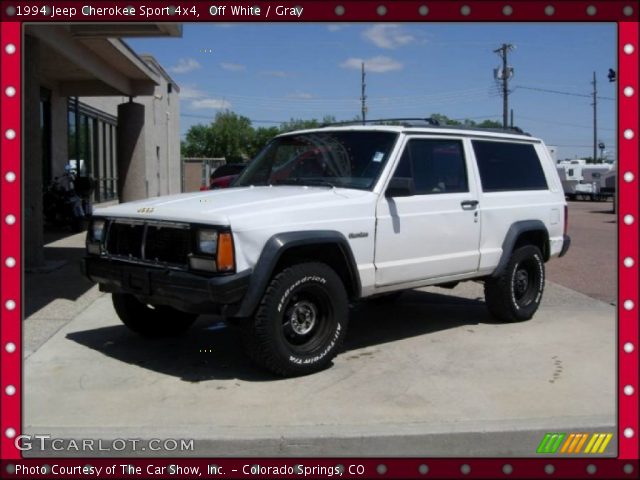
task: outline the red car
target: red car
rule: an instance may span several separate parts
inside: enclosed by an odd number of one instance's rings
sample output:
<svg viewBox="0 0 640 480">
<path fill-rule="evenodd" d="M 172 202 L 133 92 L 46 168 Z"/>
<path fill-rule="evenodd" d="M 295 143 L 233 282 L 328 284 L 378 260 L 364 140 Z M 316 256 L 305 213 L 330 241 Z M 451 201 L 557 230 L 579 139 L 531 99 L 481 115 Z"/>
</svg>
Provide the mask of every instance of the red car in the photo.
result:
<svg viewBox="0 0 640 480">
<path fill-rule="evenodd" d="M 200 189 L 202 191 L 210 189 L 228 188 L 231 184 L 245 168 L 247 164 L 225 164 L 215 169 L 213 173 L 211 173 L 208 186 L 203 185 Z"/>
<path fill-rule="evenodd" d="M 238 174 L 234 175 L 229 175 L 216 178 L 211 180 L 209 188 L 210 189 L 228 188 L 231 184 L 238 176 Z"/>
</svg>

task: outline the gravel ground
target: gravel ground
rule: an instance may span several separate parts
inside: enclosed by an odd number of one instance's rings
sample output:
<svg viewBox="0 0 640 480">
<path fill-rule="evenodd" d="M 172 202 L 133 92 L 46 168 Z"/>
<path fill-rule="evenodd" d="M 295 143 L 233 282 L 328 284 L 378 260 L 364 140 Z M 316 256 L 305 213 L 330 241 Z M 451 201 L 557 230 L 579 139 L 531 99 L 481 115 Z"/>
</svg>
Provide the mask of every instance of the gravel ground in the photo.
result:
<svg viewBox="0 0 640 480">
<path fill-rule="evenodd" d="M 558 283 L 564 286 L 613 305 L 617 304 L 617 217 L 613 211 L 611 202 L 597 202 L 578 201 L 569 203 L 569 222 L 568 233 L 572 239 L 571 247 L 565 257 L 553 260 L 547 264 L 547 270 L 548 280 Z"/>
</svg>

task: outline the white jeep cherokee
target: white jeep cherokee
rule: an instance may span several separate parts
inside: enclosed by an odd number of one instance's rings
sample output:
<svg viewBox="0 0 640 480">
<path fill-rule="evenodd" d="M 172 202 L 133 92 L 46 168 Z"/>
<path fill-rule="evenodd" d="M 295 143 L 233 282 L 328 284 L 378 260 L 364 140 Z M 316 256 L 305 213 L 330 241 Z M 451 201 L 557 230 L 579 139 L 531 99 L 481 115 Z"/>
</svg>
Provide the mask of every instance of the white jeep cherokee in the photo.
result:
<svg viewBox="0 0 640 480">
<path fill-rule="evenodd" d="M 546 260 L 564 255 L 569 247 L 566 200 L 553 162 L 542 140 L 518 133 L 447 127 L 369 125 L 329 127 L 283 134 L 271 141 L 229 189 L 175 195 L 126 203 L 95 211 L 88 234 L 84 273 L 113 296 L 114 309 L 126 326 L 140 334 L 150 336 L 179 334 L 188 328 L 199 314 L 218 311 L 231 322 L 241 325 L 247 353 L 259 364 L 280 375 L 301 375 L 325 368 L 339 350 L 347 330 L 349 302 L 428 285 L 454 286 L 459 280 L 483 280 L 488 310 L 501 321 L 519 321 L 531 318 L 539 306 L 544 286 Z"/>
</svg>

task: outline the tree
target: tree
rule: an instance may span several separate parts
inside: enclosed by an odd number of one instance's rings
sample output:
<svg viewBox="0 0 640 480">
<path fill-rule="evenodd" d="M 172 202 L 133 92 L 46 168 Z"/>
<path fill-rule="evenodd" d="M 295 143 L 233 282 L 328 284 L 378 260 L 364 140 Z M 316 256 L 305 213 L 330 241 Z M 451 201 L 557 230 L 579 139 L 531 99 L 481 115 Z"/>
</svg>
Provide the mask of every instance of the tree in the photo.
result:
<svg viewBox="0 0 640 480">
<path fill-rule="evenodd" d="M 223 112 L 219 112 L 211 126 L 211 130 L 213 145 L 213 152 L 215 157 L 225 157 L 228 163 L 240 162 L 249 159 L 249 155 L 250 143 L 253 136 L 253 129 L 250 121 L 247 117 L 241 116 L 227 110 Z"/>
<path fill-rule="evenodd" d="M 254 158 L 266 145 L 271 139 L 280 133 L 280 129 L 277 127 L 259 127 L 253 131 L 253 134 L 248 153 L 250 158 Z"/>
<path fill-rule="evenodd" d="M 442 125 L 461 126 L 473 127 L 488 128 L 502 128 L 502 123 L 497 121 L 487 119 L 479 123 L 467 118 L 461 121 L 453 119 L 448 118 L 445 114 L 436 113 L 431 115 L 431 118 L 437 121 Z"/>
<path fill-rule="evenodd" d="M 213 148 L 212 150 L 213 141 L 211 137 L 211 126 L 199 124 L 191 127 L 188 131 L 185 139 L 181 144 L 182 157 L 213 157 Z"/>
<path fill-rule="evenodd" d="M 503 127 L 502 123 L 497 121 L 491 120 L 484 120 L 484 121 L 476 125 L 479 127 L 484 128 L 499 128 L 499 129 L 503 128 Z"/>
<path fill-rule="evenodd" d="M 209 125 L 198 124 L 190 128 L 182 145 L 182 155 L 188 157 L 203 157 L 214 158 L 225 157 L 228 163 L 238 162 L 248 159 L 252 150 L 252 141 L 254 132 L 249 119 L 229 111 L 224 111 L 216 114 L 214 121 Z"/>
<path fill-rule="evenodd" d="M 335 117 L 327 115 L 320 120 L 314 119 L 292 119 L 282 124 L 278 127 L 265 127 L 253 128 L 250 119 L 230 111 L 224 111 L 216 114 L 214 120 L 208 125 L 200 124 L 192 126 L 188 131 L 185 138 L 181 143 L 181 152 L 183 157 L 225 158 L 228 163 L 241 162 L 255 157 L 271 139 L 280 133 L 303 129 L 316 128 L 323 124 L 336 123 Z"/>
<path fill-rule="evenodd" d="M 449 119 L 446 115 L 437 113 L 433 114 L 431 114 L 430 118 L 436 121 L 441 125 L 457 125 L 455 126 L 461 125 L 461 122 L 457 121 L 458 120 Z"/>
<path fill-rule="evenodd" d="M 324 124 L 336 123 L 335 117 L 331 115 L 325 115 L 321 121 L 314 119 L 307 120 L 299 119 L 293 119 L 280 125 L 280 130 L 283 133 L 296 130 L 308 129 L 317 128 Z"/>
</svg>

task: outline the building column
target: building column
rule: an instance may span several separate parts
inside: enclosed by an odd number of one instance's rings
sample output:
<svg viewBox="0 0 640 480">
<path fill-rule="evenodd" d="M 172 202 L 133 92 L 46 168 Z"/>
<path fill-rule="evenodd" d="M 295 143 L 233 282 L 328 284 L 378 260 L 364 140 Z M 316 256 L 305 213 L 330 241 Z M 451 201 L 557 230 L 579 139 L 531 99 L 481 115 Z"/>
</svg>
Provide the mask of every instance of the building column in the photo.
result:
<svg viewBox="0 0 640 480">
<path fill-rule="evenodd" d="M 29 35 L 24 35 L 24 58 L 33 60 L 24 62 L 23 121 L 23 155 L 22 173 L 24 193 L 23 200 L 24 263 L 27 270 L 33 270 L 44 266 L 44 246 L 43 189 L 42 166 L 43 158 L 40 122 L 40 74 L 38 66 L 39 50 L 39 40 Z"/>
<path fill-rule="evenodd" d="M 118 105 L 117 146 L 117 157 L 118 197 L 121 202 L 125 202 L 147 198 L 146 177 L 146 159 L 144 131 L 145 117 L 145 106 L 131 101 Z"/>
</svg>

